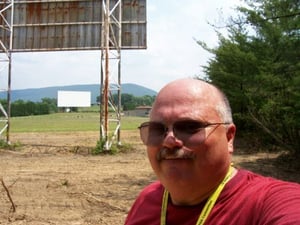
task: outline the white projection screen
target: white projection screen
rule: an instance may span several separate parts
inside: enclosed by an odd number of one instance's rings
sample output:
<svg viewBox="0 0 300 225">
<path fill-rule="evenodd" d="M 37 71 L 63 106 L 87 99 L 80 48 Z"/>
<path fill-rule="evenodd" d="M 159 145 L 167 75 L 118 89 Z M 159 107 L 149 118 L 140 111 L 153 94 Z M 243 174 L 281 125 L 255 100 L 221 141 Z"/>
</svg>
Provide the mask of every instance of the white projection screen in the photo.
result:
<svg viewBox="0 0 300 225">
<path fill-rule="evenodd" d="M 91 105 L 91 92 L 85 91 L 58 91 L 57 96 L 57 106 L 60 107 L 90 107 Z"/>
</svg>

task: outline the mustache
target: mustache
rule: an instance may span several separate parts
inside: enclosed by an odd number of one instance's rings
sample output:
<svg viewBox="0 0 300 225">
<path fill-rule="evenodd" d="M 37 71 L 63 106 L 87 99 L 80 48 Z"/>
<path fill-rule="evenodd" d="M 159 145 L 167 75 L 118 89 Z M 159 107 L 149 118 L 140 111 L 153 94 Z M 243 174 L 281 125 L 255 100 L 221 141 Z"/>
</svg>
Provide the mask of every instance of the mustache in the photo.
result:
<svg viewBox="0 0 300 225">
<path fill-rule="evenodd" d="M 161 148 L 157 155 L 157 160 L 160 161 L 170 159 L 194 159 L 195 157 L 195 155 L 192 150 L 191 150 L 187 148 L 168 148 L 164 147 L 162 148 Z"/>
</svg>

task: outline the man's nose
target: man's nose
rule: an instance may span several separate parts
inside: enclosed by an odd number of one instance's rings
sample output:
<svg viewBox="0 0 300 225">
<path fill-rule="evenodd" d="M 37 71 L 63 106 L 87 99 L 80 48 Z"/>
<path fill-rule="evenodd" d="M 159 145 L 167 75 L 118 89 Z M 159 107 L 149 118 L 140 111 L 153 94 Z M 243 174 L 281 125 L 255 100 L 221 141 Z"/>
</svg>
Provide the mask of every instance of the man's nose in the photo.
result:
<svg viewBox="0 0 300 225">
<path fill-rule="evenodd" d="M 174 133 L 173 129 L 168 129 L 166 132 L 165 137 L 163 143 L 164 146 L 168 147 L 181 146 L 183 145 L 183 141 L 177 138 Z"/>
</svg>

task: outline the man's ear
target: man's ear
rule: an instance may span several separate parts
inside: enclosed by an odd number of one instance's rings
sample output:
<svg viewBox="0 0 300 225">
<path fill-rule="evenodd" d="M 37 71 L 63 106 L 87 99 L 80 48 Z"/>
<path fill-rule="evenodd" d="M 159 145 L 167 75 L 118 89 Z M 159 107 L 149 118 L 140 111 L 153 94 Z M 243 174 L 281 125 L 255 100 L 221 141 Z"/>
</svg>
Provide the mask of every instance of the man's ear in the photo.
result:
<svg viewBox="0 0 300 225">
<path fill-rule="evenodd" d="M 228 149 L 229 153 L 231 153 L 232 154 L 234 150 L 234 140 L 236 131 L 236 127 L 233 123 L 227 126 L 227 133 L 226 133 L 228 144 Z"/>
</svg>

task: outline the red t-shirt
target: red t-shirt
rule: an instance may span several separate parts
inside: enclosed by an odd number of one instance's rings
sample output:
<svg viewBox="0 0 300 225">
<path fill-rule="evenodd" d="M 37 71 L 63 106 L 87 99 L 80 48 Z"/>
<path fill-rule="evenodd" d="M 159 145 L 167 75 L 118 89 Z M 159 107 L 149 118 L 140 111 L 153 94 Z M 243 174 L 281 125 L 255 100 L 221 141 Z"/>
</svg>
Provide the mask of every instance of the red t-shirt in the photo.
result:
<svg viewBox="0 0 300 225">
<path fill-rule="evenodd" d="M 239 170 L 236 176 L 227 183 L 216 202 L 204 225 L 300 225 L 300 185 L 296 183 L 286 182 L 258 175 L 245 170 Z M 137 198 L 128 215 L 126 220 L 125 225 L 159 225 L 161 212 L 162 198 L 164 188 L 159 182 L 155 182 L 144 189 Z M 195 225 L 202 210 L 206 202 L 193 206 L 175 206 L 168 200 L 167 217 L 166 225 Z"/>
</svg>

